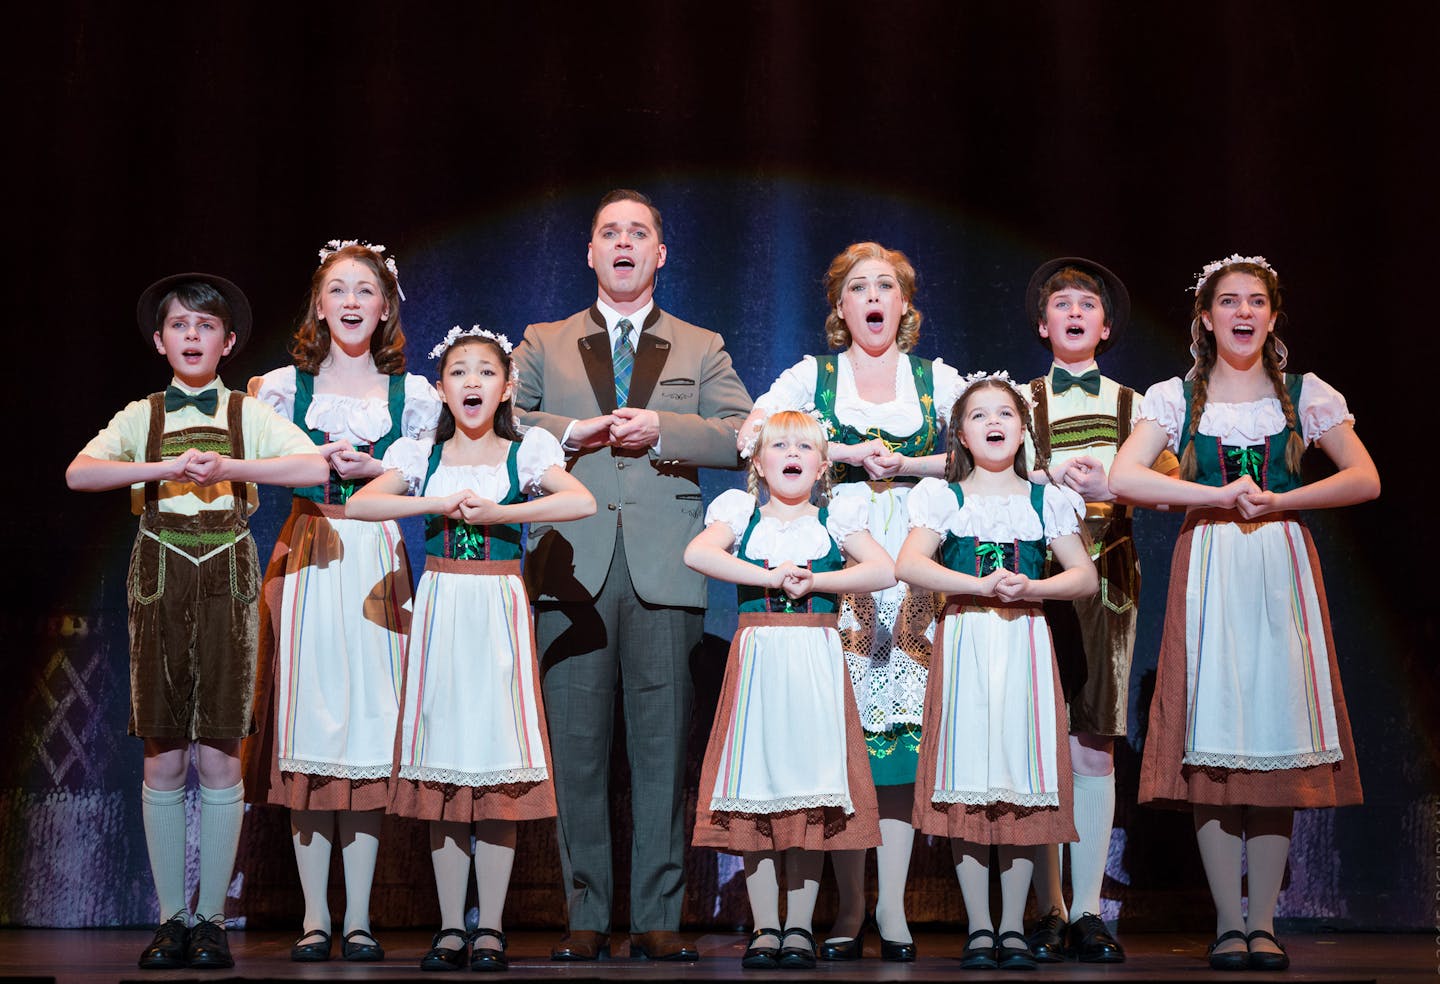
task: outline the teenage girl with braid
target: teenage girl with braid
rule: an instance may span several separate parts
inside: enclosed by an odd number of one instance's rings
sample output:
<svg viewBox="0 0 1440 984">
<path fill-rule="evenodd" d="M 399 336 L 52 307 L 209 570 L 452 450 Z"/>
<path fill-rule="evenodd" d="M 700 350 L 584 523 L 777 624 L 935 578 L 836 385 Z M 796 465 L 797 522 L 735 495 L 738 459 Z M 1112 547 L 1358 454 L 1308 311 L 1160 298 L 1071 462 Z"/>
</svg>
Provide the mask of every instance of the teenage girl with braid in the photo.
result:
<svg viewBox="0 0 1440 984">
<path fill-rule="evenodd" d="M 1042 602 L 1089 597 L 1099 586 L 1081 526 L 1084 500 L 1064 484 L 1031 482 L 1021 435 L 1034 436 L 1028 396 L 1003 373 L 969 376 L 951 415 L 946 480 L 923 478 L 908 498 L 910 531 L 897 559 L 896 575 L 917 588 L 946 596 L 942 620 L 935 635 L 913 805 L 914 826 L 927 835 L 948 837 L 966 909 L 969 934 L 960 962 L 964 969 L 1032 969 L 1037 965 L 1023 932 L 1022 918 L 1033 870 L 1034 846 L 1074 841 L 1073 788 L 1065 708 Z M 990 916 L 990 845 L 997 846 L 1003 907 L 998 928 Z M 1047 547 L 1061 570 L 1045 577 Z"/>
<path fill-rule="evenodd" d="M 1283 970 L 1290 961 L 1273 934 L 1274 911 L 1286 864 L 1294 809 L 1358 804 L 1361 790 L 1316 551 L 1297 510 L 1343 506 L 1374 499 L 1381 489 L 1375 466 L 1356 433 L 1344 397 L 1312 374 L 1284 374 L 1287 351 L 1276 332 L 1281 303 L 1278 276 L 1264 258 L 1232 256 L 1207 265 L 1196 282 L 1192 326 L 1194 365 L 1184 381 L 1175 377 L 1152 386 L 1143 399 L 1138 421 L 1111 469 L 1113 492 L 1140 503 L 1188 508 L 1172 562 L 1168 606 L 1141 772 L 1140 801 L 1192 809 L 1200 851 L 1217 912 L 1217 936 L 1208 953 L 1213 969 Z M 1337 466 L 1337 473 L 1310 485 L 1301 484 L 1300 457 L 1309 444 L 1318 444 Z M 1181 457 L 1179 478 L 1154 473 L 1148 465 L 1167 446 Z M 1249 907 L 1242 916 L 1242 852 L 1247 856 Z"/>
</svg>

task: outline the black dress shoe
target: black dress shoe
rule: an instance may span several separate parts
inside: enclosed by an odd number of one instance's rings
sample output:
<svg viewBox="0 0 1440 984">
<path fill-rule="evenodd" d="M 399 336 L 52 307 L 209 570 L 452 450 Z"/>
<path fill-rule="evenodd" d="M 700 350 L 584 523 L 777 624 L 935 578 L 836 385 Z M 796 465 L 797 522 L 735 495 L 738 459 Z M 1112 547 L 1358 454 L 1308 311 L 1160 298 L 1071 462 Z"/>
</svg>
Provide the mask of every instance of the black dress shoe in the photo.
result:
<svg viewBox="0 0 1440 984">
<path fill-rule="evenodd" d="M 767 936 L 773 937 L 780 942 L 783 935 L 779 929 L 758 928 L 750 935 L 750 943 L 742 957 L 742 969 L 777 969 L 780 950 L 779 946 L 755 946 L 756 941 Z"/>
<path fill-rule="evenodd" d="M 1262 930 L 1251 931 L 1246 937 L 1248 947 L 1257 938 L 1267 940 L 1279 948 L 1279 953 L 1250 949 L 1248 955 L 1248 968 L 1252 970 L 1269 971 L 1283 971 L 1289 968 L 1290 961 L 1284 947 L 1272 933 Z"/>
<path fill-rule="evenodd" d="M 887 940 L 882 937 L 880 941 L 880 955 L 882 960 L 894 962 L 912 962 L 916 960 L 917 954 L 917 949 L 914 942 L 899 942 Z"/>
<path fill-rule="evenodd" d="M 1092 913 L 1084 913 L 1079 919 L 1071 923 L 1069 930 L 1069 950 L 1081 963 L 1124 963 L 1125 957 L 1123 949 L 1098 916 Z"/>
<path fill-rule="evenodd" d="M 862 923 L 854 938 L 845 939 L 827 940 L 820 943 L 818 951 L 818 958 L 825 961 L 848 961 L 861 959 L 863 955 L 864 939 L 868 922 L 868 917 Z"/>
<path fill-rule="evenodd" d="M 1001 934 L 998 939 L 998 945 L 996 949 L 998 968 L 1004 970 L 1034 970 L 1038 965 L 1024 934 L 1014 931 L 1008 931 Z M 1022 945 L 1018 947 L 1005 945 L 1007 940 L 1017 941 Z"/>
<path fill-rule="evenodd" d="M 321 962 L 328 961 L 331 957 L 332 938 L 328 932 L 318 930 L 305 931 L 292 947 L 290 953 L 290 961 L 295 962 Z"/>
<path fill-rule="evenodd" d="M 984 970 L 997 969 L 998 963 L 996 952 L 997 937 L 993 931 L 982 929 L 968 935 L 965 947 L 960 956 L 961 969 L 974 970 Z M 988 940 L 988 945 L 982 946 L 977 945 L 982 938 Z"/>
<path fill-rule="evenodd" d="M 479 928 L 471 936 L 472 944 L 470 962 L 471 971 L 491 972 L 508 970 L 509 965 L 506 953 L 508 946 L 505 934 L 499 930 Z M 476 941 L 484 937 L 492 937 L 500 943 L 499 948 L 478 946 Z"/>
<path fill-rule="evenodd" d="M 462 929 L 444 928 L 433 936 L 431 949 L 421 957 L 419 968 L 425 971 L 454 971 L 463 969 L 467 962 L 467 948 L 470 936 Z M 460 945 L 454 949 L 439 946 L 440 941 L 448 937 L 460 939 Z"/>
<path fill-rule="evenodd" d="M 342 943 L 342 955 L 345 960 L 355 962 L 374 962 L 383 961 L 385 956 L 384 951 L 374 936 L 368 930 L 358 929 L 345 934 Z M 370 942 L 352 942 L 358 937 L 362 938 Z"/>
<path fill-rule="evenodd" d="M 189 932 L 185 919 L 178 915 L 161 924 L 155 932 L 151 942 L 142 952 L 137 965 L 142 969 L 176 969 L 188 967 L 187 951 Z"/>
<path fill-rule="evenodd" d="M 1240 940 L 1248 942 L 1245 933 L 1239 930 L 1230 930 L 1217 937 L 1207 948 L 1208 963 L 1211 969 L 1221 971 L 1240 971 L 1248 969 L 1250 965 L 1250 955 L 1247 949 L 1240 949 L 1223 953 L 1216 953 L 1217 947 L 1230 940 Z"/>
<path fill-rule="evenodd" d="M 879 930 L 878 922 L 872 915 L 871 920 L 875 924 L 877 933 L 880 937 L 880 955 L 882 960 L 893 962 L 912 962 L 916 960 L 917 954 L 917 949 L 914 942 L 901 942 L 886 940 Z"/>
<path fill-rule="evenodd" d="M 1037 962 L 1046 963 L 1055 963 L 1064 962 L 1067 958 L 1065 947 L 1066 920 L 1057 909 L 1052 908 L 1049 913 L 1042 917 L 1027 937 L 1027 942 Z"/>
<path fill-rule="evenodd" d="M 223 925 L 207 919 L 202 919 L 190 929 L 187 951 L 188 966 L 193 969 L 222 969 L 234 967 L 234 961 L 229 949 L 226 931 Z"/>
<path fill-rule="evenodd" d="M 817 963 L 816 952 L 816 944 L 813 936 L 809 931 L 798 928 L 789 928 L 784 931 L 782 941 L 798 935 L 808 946 L 783 946 L 779 951 L 778 966 L 787 969 L 814 969 Z"/>
</svg>

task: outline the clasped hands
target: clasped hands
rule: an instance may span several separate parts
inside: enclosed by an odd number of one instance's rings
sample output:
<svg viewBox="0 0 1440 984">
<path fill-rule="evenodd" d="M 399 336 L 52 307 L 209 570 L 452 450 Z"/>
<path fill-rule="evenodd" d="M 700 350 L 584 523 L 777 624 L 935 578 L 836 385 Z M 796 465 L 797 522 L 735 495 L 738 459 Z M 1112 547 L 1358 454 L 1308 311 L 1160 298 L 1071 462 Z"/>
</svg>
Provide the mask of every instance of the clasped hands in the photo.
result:
<svg viewBox="0 0 1440 984">
<path fill-rule="evenodd" d="M 164 480 L 176 482 L 185 481 L 197 485 L 206 486 L 225 480 L 226 465 L 234 459 L 214 451 L 201 451 L 191 448 L 167 462 L 169 469 L 164 476 Z"/>
<path fill-rule="evenodd" d="M 811 592 L 813 586 L 814 572 L 808 568 L 786 561 L 776 567 L 766 569 L 768 577 L 765 587 L 774 590 L 782 590 L 790 599 L 798 599 Z"/>
<path fill-rule="evenodd" d="M 1248 475 L 1243 475 L 1217 490 L 1220 496 L 1219 507 L 1237 510 L 1244 519 L 1253 519 L 1265 514 L 1282 510 L 1279 493 L 1264 490 Z"/>
<path fill-rule="evenodd" d="M 906 460 L 906 456 L 890 449 L 881 439 L 871 439 L 861 443 L 852 445 L 831 444 L 830 453 L 832 461 L 863 468 L 870 479 L 881 480 L 895 477 L 900 474 Z"/>
<path fill-rule="evenodd" d="M 985 596 L 995 597 L 1005 602 L 1012 602 L 1026 600 L 1028 590 L 1032 582 L 1028 576 L 1005 568 L 998 568 L 979 580 L 979 588 L 976 593 Z"/>
<path fill-rule="evenodd" d="M 1050 474 L 1055 483 L 1064 485 L 1079 494 L 1085 502 L 1109 502 L 1116 498 L 1110 489 L 1108 477 L 1103 463 L 1092 456 L 1082 454 L 1050 468 Z"/>
<path fill-rule="evenodd" d="M 621 407 L 609 414 L 575 421 L 566 438 L 568 445 L 576 450 L 589 451 L 608 446 L 628 450 L 647 451 L 658 444 L 660 437 L 660 420 L 657 411 L 644 408 Z"/>
<path fill-rule="evenodd" d="M 366 452 L 357 450 L 349 440 L 340 439 L 318 447 L 317 451 L 325 457 L 332 470 L 343 479 L 368 478 L 376 477 L 384 472 L 383 462 Z"/>
<path fill-rule="evenodd" d="M 451 519 L 465 522 L 473 526 L 492 525 L 503 522 L 504 507 L 492 500 L 479 495 L 472 490 L 464 489 L 439 498 L 440 506 L 439 512 Z"/>
</svg>

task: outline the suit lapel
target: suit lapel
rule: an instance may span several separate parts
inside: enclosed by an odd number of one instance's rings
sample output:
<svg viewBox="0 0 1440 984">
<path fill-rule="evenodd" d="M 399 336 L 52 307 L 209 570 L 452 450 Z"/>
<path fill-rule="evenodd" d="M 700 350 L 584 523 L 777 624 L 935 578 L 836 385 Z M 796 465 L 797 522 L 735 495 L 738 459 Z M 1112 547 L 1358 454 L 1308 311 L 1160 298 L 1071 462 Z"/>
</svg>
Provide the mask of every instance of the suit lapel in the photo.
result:
<svg viewBox="0 0 1440 984">
<path fill-rule="evenodd" d="M 577 343 L 582 363 L 602 415 L 613 413 L 616 408 L 615 381 L 608 333 L 597 309 L 592 307 L 590 314 L 591 323 L 600 325 L 599 331 L 581 337 Z"/>
<path fill-rule="evenodd" d="M 668 358 L 670 342 L 654 334 L 651 329 L 658 323 L 661 313 L 658 305 L 653 307 L 641 332 L 632 375 L 628 406 L 642 408 L 647 407 Z"/>
</svg>

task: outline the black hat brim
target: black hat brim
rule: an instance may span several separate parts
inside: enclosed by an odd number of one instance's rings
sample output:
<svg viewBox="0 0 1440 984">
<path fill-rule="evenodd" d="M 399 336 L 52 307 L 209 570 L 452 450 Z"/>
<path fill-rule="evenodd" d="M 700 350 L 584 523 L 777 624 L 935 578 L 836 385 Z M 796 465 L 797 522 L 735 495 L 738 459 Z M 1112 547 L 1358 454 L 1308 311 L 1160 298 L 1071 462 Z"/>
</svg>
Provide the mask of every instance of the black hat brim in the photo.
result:
<svg viewBox="0 0 1440 984">
<path fill-rule="evenodd" d="M 158 325 L 160 302 L 176 287 L 185 283 L 202 282 L 210 285 L 224 297 L 231 313 L 229 329 L 235 336 L 235 341 L 229 353 L 222 362 L 234 357 L 244 346 L 250 336 L 252 324 L 252 311 L 247 297 L 239 287 L 226 278 L 202 272 L 190 272 L 165 277 L 148 286 L 137 301 L 136 316 L 142 339 L 150 344 Z"/>
<path fill-rule="evenodd" d="M 1113 345 L 1128 323 L 1131 310 L 1130 296 L 1122 280 L 1102 264 L 1085 258 L 1072 256 L 1055 258 L 1045 262 L 1032 273 L 1026 292 L 1026 321 L 1033 329 L 1043 318 L 1040 309 L 1040 293 L 1045 283 L 1058 271 L 1067 267 L 1073 267 L 1084 271 L 1096 277 L 1105 285 L 1110 296 L 1112 310 L 1109 322 L 1110 335 L 1097 346 L 1096 353 L 1100 354 Z M 1037 341 L 1048 349 L 1048 343 L 1036 333 Z"/>
</svg>

